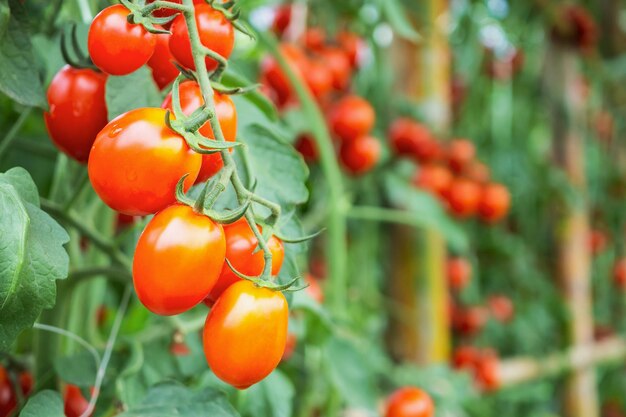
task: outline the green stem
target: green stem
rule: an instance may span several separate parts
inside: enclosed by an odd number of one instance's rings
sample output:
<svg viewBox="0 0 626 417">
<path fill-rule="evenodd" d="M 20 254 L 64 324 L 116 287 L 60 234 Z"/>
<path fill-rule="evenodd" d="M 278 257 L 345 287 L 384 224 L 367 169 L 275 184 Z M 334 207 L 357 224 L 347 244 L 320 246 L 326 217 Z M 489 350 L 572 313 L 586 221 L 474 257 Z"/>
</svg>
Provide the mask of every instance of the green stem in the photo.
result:
<svg viewBox="0 0 626 417">
<path fill-rule="evenodd" d="M 95 267 L 79 269 L 71 271 L 70 272 L 68 277 L 73 285 L 75 285 L 82 281 L 102 276 L 106 276 L 114 280 L 123 283 L 128 283 L 132 277 L 128 269 L 114 266 L 103 266 L 101 267 Z"/>
<path fill-rule="evenodd" d="M 369 206 L 354 206 L 347 213 L 350 218 L 364 220 L 401 224 L 411 226 L 422 229 L 425 229 L 425 224 L 418 218 L 413 213 L 401 210 Z"/>
<path fill-rule="evenodd" d="M 77 2 L 80 12 L 83 23 L 89 23 L 91 22 L 93 18 L 93 14 L 90 7 L 88 0 L 77 0 Z"/>
<path fill-rule="evenodd" d="M 78 343 L 82 346 L 91 354 L 97 367 L 100 362 L 100 357 L 96 349 L 84 339 L 74 333 L 68 331 L 64 329 L 57 327 L 39 323 L 35 323 L 32 328 L 53 333 L 69 338 Z"/>
<path fill-rule="evenodd" d="M 89 188 L 90 184 L 87 169 L 83 169 L 81 173 L 81 177 L 79 181 L 78 185 L 75 189 L 72 196 L 71 196 L 63 207 L 63 211 L 69 211 L 75 202 L 81 197 L 85 190 Z"/>
<path fill-rule="evenodd" d="M 29 108 L 24 109 L 18 118 L 7 133 L 3 139 L 0 143 L 0 158 L 1 160 L 8 149 L 11 144 L 16 138 L 21 128 L 33 109 L 29 107 Z"/>
</svg>

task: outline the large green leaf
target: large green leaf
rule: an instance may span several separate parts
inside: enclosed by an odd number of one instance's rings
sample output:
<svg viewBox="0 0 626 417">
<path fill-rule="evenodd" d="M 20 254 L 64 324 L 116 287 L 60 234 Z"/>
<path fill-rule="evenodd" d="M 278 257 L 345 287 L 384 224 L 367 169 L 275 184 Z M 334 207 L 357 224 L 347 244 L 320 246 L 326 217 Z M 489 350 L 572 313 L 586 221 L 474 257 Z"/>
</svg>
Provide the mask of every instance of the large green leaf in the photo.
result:
<svg viewBox="0 0 626 417">
<path fill-rule="evenodd" d="M 45 390 L 38 393 L 29 399 L 25 406 L 19 415 L 22 417 L 65 417 L 65 414 L 63 410 L 63 403 L 60 396 L 57 392 L 49 390 Z"/>
<path fill-rule="evenodd" d="M 38 199 L 35 186 L 26 170 L 20 168 L 15 168 L 0 176 L 0 235 L 2 239 L 0 250 L 0 350 L 6 349 L 23 329 L 31 327 L 43 309 L 53 307 L 56 295 L 55 280 L 67 277 L 69 260 L 63 245 L 68 242 L 69 238 L 65 230 L 38 207 Z"/>
<path fill-rule="evenodd" d="M 289 379 L 278 370 L 276 370 L 262 381 L 254 385 L 247 390 L 246 395 L 245 407 L 242 411 L 243 416 L 258 417 L 292 417 L 293 400 L 295 392 L 293 385 Z"/>
<path fill-rule="evenodd" d="M 149 68 L 145 66 L 130 74 L 123 76 L 109 76 L 107 80 L 105 94 L 109 120 L 110 120 L 126 112 L 137 108 L 146 107 L 159 107 L 162 102 L 162 98 L 156 85 L 154 82 Z"/>
<path fill-rule="evenodd" d="M 117 417 L 170 417 L 174 416 L 187 417 L 207 416 L 216 417 L 238 417 L 239 414 L 228 401 L 224 393 L 212 388 L 205 388 L 200 391 L 193 391 L 179 384 L 172 382 L 158 384 L 150 389 L 147 395 L 139 405 L 132 407 L 126 412 Z"/>
</svg>

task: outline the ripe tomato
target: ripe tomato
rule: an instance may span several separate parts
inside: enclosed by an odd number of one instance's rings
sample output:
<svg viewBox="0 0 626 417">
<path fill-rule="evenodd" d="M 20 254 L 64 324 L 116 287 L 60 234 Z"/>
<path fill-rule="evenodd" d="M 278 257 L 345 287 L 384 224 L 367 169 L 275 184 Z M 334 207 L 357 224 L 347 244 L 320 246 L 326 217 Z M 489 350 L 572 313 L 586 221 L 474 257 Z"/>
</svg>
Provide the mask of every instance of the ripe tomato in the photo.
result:
<svg viewBox="0 0 626 417">
<path fill-rule="evenodd" d="M 292 6 L 289 4 L 284 4 L 278 6 L 275 11 L 274 18 L 272 26 L 272 31 L 280 37 L 285 31 L 289 26 L 291 22 Z"/>
<path fill-rule="evenodd" d="M 264 288 L 258 287 L 250 281 L 240 280 L 228 288 L 215 303 L 206 320 L 203 335 L 204 352 L 211 370 L 222 380 L 239 389 L 244 389 L 260 381 L 272 372 L 280 361 L 285 349 L 288 326 L 288 305 L 283 293 Z"/>
<path fill-rule="evenodd" d="M 304 81 L 309 88 L 313 96 L 319 101 L 323 99 L 332 90 L 333 84 L 333 75 L 330 69 L 326 63 L 319 60 L 310 60 L 307 68 L 304 72 Z"/>
<path fill-rule="evenodd" d="M 290 82 L 288 78 L 281 69 L 278 63 L 272 57 L 268 57 L 261 63 L 261 81 L 270 86 L 276 95 L 278 105 L 283 106 L 293 99 L 293 90 Z M 281 53 L 297 76 L 302 77 L 308 66 L 308 59 L 304 53 L 299 47 L 289 44 L 281 44 L 280 49 Z"/>
<path fill-rule="evenodd" d="M 482 220 L 488 223 L 494 223 L 503 218 L 508 213 L 510 206 L 510 194 L 507 188 L 500 184 L 492 183 L 485 186 L 482 191 L 480 203 L 478 208 L 478 212 Z"/>
<path fill-rule="evenodd" d="M 416 158 L 422 161 L 431 159 L 434 147 L 433 144 L 435 141 L 428 127 L 409 118 L 402 117 L 392 121 L 388 134 L 392 149 L 396 154 Z"/>
<path fill-rule="evenodd" d="M 263 250 L 257 250 L 258 242 L 252 230 L 246 220 L 242 219 L 230 225 L 226 225 L 224 228 L 226 243 L 226 257 L 236 270 L 245 275 L 252 276 L 259 276 L 263 271 L 265 264 Z M 230 268 L 228 264 L 224 263 L 217 282 L 211 291 L 208 298 L 213 301 L 217 300 L 226 289 L 233 284 L 241 280 Z M 272 235 L 267 243 L 272 255 L 272 275 L 277 275 L 281 269 L 284 258 L 284 249 L 282 241 L 278 238 Z"/>
<path fill-rule="evenodd" d="M 496 389 L 500 386 L 499 369 L 499 359 L 497 353 L 489 348 L 481 352 L 479 357 L 477 358 L 475 372 L 476 380 L 482 389 L 488 391 L 492 391 Z"/>
<path fill-rule="evenodd" d="M 489 298 L 487 302 L 491 315 L 498 321 L 503 323 L 508 322 L 513 318 L 515 310 L 511 299 L 503 295 L 494 295 Z"/>
<path fill-rule="evenodd" d="M 475 157 L 476 152 L 474 144 L 468 140 L 464 139 L 457 139 L 450 142 L 447 149 L 447 157 L 450 168 L 455 172 L 460 173 L 463 169 L 463 168 L 470 164 Z"/>
<path fill-rule="evenodd" d="M 326 33 L 324 29 L 320 27 L 310 27 L 305 31 L 304 36 L 304 43 L 305 47 L 312 51 L 316 51 L 321 50 L 324 46 L 326 42 Z"/>
<path fill-rule="evenodd" d="M 214 101 L 216 113 L 224 138 L 228 141 L 232 142 L 236 140 L 237 128 L 237 115 L 236 108 L 233 101 L 228 95 L 214 92 Z M 189 115 L 204 104 L 204 100 L 199 85 L 194 81 L 189 81 L 180 84 L 179 93 L 181 106 L 184 114 Z M 203 182 L 217 173 L 223 166 L 223 161 L 220 153 L 202 155 L 202 165 L 195 183 Z M 198 130 L 202 135 L 210 139 L 216 139 L 209 122 L 208 121 Z M 172 105 L 172 97 L 170 92 L 162 103 L 162 108 L 173 110 Z"/>
<path fill-rule="evenodd" d="M 436 196 L 444 198 L 448 195 L 453 179 L 452 173 L 444 166 L 440 165 L 431 164 L 420 167 L 413 180 L 415 185 L 420 188 L 430 192 Z"/>
<path fill-rule="evenodd" d="M 18 397 L 10 377 L 7 371 L 4 367 L 0 366 L 0 416 L 5 417 L 9 416 L 14 412 L 17 405 L 17 399 Z M 33 386 L 33 381 L 32 374 L 26 371 L 19 373 L 18 379 L 22 396 L 26 397 L 31 393 Z"/>
<path fill-rule="evenodd" d="M 330 110 L 329 115 L 329 126 L 332 132 L 338 137 L 343 140 L 348 140 L 357 138 L 368 134 L 374 126 L 375 120 L 375 114 L 374 110 L 368 101 L 355 95 L 347 95 L 334 104 Z"/>
<path fill-rule="evenodd" d="M 188 174 L 185 183 L 185 189 L 189 188 L 197 177 L 202 160 L 201 156 L 190 149 L 184 139 L 165 125 L 166 110 L 155 108 L 140 108 L 128 112 L 119 116 L 108 124 L 98 135 L 91 151 L 88 164 L 89 176 L 95 191 L 107 205 L 119 212 L 131 215 L 143 215 L 152 214 L 175 202 L 175 185 L 184 174 Z"/>
<path fill-rule="evenodd" d="M 346 89 L 350 81 L 351 73 L 352 71 L 349 59 L 341 49 L 333 47 L 328 47 L 320 50 L 318 53 L 319 58 L 328 69 L 330 71 L 332 78 L 332 87 L 338 91 L 342 91 Z"/>
<path fill-rule="evenodd" d="M 48 134 L 57 147 L 70 156 L 80 162 L 87 162 L 92 145 L 98 133 L 107 123 L 107 111 L 105 99 L 105 91 L 106 75 L 89 69 L 76 69 L 66 64 L 54 77 L 47 92 L 47 97 L 50 108 L 49 112 L 44 112 L 44 118 Z"/>
<path fill-rule="evenodd" d="M 425 392 L 419 388 L 407 386 L 394 391 L 387 400 L 385 417 L 433 417 L 435 411 L 433 402 L 430 396 Z"/>
<path fill-rule="evenodd" d="M 474 366 L 480 355 L 480 353 L 475 347 L 469 346 L 460 346 L 454 350 L 452 362 L 455 369 L 473 369 Z"/>
<path fill-rule="evenodd" d="M 310 163 L 317 161 L 318 157 L 319 157 L 318 153 L 317 146 L 313 138 L 308 134 L 301 134 L 297 139 L 294 145 L 296 149 L 304 158 L 305 162 Z"/>
<path fill-rule="evenodd" d="M 593 256 L 597 255 L 605 250 L 609 240 L 605 232 L 599 229 L 594 229 L 590 231 L 589 240 L 589 248 Z"/>
<path fill-rule="evenodd" d="M 91 24 L 88 35 L 88 49 L 90 57 L 96 66 L 106 73 L 114 75 L 123 75 L 131 73 L 147 63 L 154 52 L 156 43 L 155 35 L 147 31 L 142 25 L 128 23 L 127 18 L 130 13 L 126 7 L 120 4 L 116 4 L 103 9 L 94 19 Z"/>
<path fill-rule="evenodd" d="M 457 310 L 453 319 L 454 328 L 461 334 L 471 336 L 477 334 L 483 329 L 489 318 L 487 309 L 479 305 Z"/>
<path fill-rule="evenodd" d="M 223 227 L 204 215 L 195 213 L 190 206 L 175 204 L 159 212 L 148 224 L 138 240 L 133 261 L 133 282 L 139 300 L 152 312 L 163 315 L 179 314 L 192 308 L 206 298 L 217 281 L 225 259 L 226 245 Z"/>
<path fill-rule="evenodd" d="M 169 48 L 169 40 L 171 35 L 167 34 L 158 34 L 156 37 L 156 44 L 154 53 L 147 63 L 152 71 L 153 78 L 160 89 L 162 90 L 167 86 L 172 83 L 179 73 L 179 71 L 173 63 L 174 59 Z"/>
<path fill-rule="evenodd" d="M 461 178 L 456 178 L 451 184 L 447 198 L 448 203 L 451 210 L 454 215 L 460 218 L 465 218 L 475 214 L 478 208 L 480 202 L 481 192 L 480 187 L 475 183 L 469 180 Z"/>
<path fill-rule="evenodd" d="M 89 402 L 83 395 L 79 387 L 71 384 L 66 386 L 65 390 L 64 399 L 64 412 L 66 417 L 78 417 L 83 416 L 83 413 L 88 409 Z M 88 415 L 91 416 L 92 412 Z"/>
<path fill-rule="evenodd" d="M 621 257 L 615 261 L 612 272 L 613 274 L 613 281 L 616 286 L 621 289 L 626 289 L 626 258 Z"/>
<path fill-rule="evenodd" d="M 451 289 L 459 291 L 466 287 L 471 278 L 472 268 L 471 263 L 467 259 L 460 257 L 449 258 L 447 262 L 447 274 L 448 282 L 451 288 Z"/>
<path fill-rule="evenodd" d="M 337 41 L 340 46 L 345 52 L 349 60 L 352 67 L 357 67 L 359 63 L 361 57 L 364 44 L 361 38 L 355 34 L 347 31 L 343 31 L 338 33 L 337 37 Z"/>
<path fill-rule="evenodd" d="M 354 175 L 360 175 L 366 173 L 374 167 L 380 158 L 381 146 L 378 140 L 370 136 L 364 136 L 342 142 L 339 155 L 342 164 L 346 171 Z"/>
<path fill-rule="evenodd" d="M 220 12 L 214 9 L 206 3 L 203 3 L 195 5 L 195 18 L 199 33 L 201 43 L 206 47 L 227 59 L 230 55 L 233 49 L 234 43 L 234 28 L 228 19 Z M 186 68 L 195 69 L 186 21 L 183 15 L 178 15 L 174 21 L 171 28 L 172 35 L 168 44 L 173 55 L 180 64 Z M 213 70 L 218 67 L 216 60 L 206 57 L 206 66 L 209 71 Z"/>
</svg>

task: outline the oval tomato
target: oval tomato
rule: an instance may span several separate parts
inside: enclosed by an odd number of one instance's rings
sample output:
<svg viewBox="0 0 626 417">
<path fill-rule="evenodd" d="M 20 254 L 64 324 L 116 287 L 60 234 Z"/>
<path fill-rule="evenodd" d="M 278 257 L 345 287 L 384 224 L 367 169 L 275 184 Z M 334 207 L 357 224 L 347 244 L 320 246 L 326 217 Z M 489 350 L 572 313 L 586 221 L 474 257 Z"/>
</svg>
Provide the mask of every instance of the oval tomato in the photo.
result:
<svg viewBox="0 0 626 417">
<path fill-rule="evenodd" d="M 499 363 L 499 358 L 496 352 L 491 349 L 484 349 L 481 353 L 476 362 L 475 375 L 476 381 L 481 388 L 486 391 L 492 391 L 496 389 L 500 386 Z"/>
<path fill-rule="evenodd" d="M 80 162 L 87 162 L 89 153 L 98 133 L 107 123 L 107 111 L 105 99 L 105 91 L 106 75 L 89 69 L 76 69 L 66 64 L 54 77 L 48 89 L 47 96 L 50 110 L 44 113 L 44 119 L 49 136 L 58 148 L 71 157 Z"/>
<path fill-rule="evenodd" d="M 505 217 L 509 210 L 511 199 L 509 191 L 505 186 L 495 183 L 486 185 L 483 189 L 478 210 L 481 219 L 488 223 L 494 223 Z"/>
<path fill-rule="evenodd" d="M 252 230 L 246 220 L 243 218 L 238 221 L 230 225 L 226 225 L 224 228 L 226 243 L 226 258 L 237 271 L 245 275 L 252 276 L 259 276 L 263 271 L 265 265 L 264 254 L 262 250 L 257 250 L 258 241 Z M 211 291 L 208 298 L 213 301 L 217 300 L 224 291 L 230 286 L 236 282 L 241 280 L 231 269 L 225 262 L 217 282 Z M 271 236 L 267 244 L 272 254 L 272 275 L 277 275 L 280 271 L 284 258 L 284 249 L 282 241 L 275 236 Z"/>
<path fill-rule="evenodd" d="M 292 6 L 289 4 L 284 4 L 277 7 L 274 12 L 274 16 L 272 26 L 272 30 L 277 36 L 282 36 L 285 31 L 289 26 L 291 22 Z"/>
<path fill-rule="evenodd" d="M 469 180 L 461 178 L 454 180 L 451 185 L 447 197 L 450 209 L 454 215 L 460 218 L 465 218 L 474 215 L 476 212 L 480 203 L 481 193 L 480 187 L 475 183 Z"/>
<path fill-rule="evenodd" d="M 393 151 L 399 155 L 414 158 L 421 162 L 431 161 L 440 157 L 442 152 L 440 146 L 432 135 L 428 127 L 409 118 L 403 117 L 395 120 L 391 125 L 389 131 L 389 138 Z"/>
<path fill-rule="evenodd" d="M 142 25 L 128 23 L 127 18 L 130 12 L 125 6 L 118 4 L 103 9 L 94 19 L 91 24 L 88 35 L 88 50 L 93 63 L 104 72 L 114 75 L 123 75 L 131 73 L 147 63 L 154 52 L 156 41 L 155 35 L 147 31 Z"/>
<path fill-rule="evenodd" d="M 222 380 L 239 389 L 244 389 L 260 381 L 272 372 L 280 361 L 285 349 L 288 329 L 288 305 L 283 293 L 264 288 L 258 287 L 250 281 L 240 280 L 228 288 L 219 298 L 208 315 L 203 332 L 203 340 L 205 356 L 212 371 Z"/>
<path fill-rule="evenodd" d="M 178 69 L 174 64 L 174 59 L 169 48 L 169 40 L 171 35 L 167 34 L 158 34 L 156 37 L 156 42 L 154 54 L 152 56 L 148 61 L 147 64 L 151 69 L 153 78 L 160 89 L 162 90 L 167 86 L 172 83 L 179 73 Z"/>
<path fill-rule="evenodd" d="M 375 120 L 375 112 L 369 102 L 362 98 L 354 95 L 349 95 L 344 97 L 332 106 L 329 113 L 329 126 L 332 132 L 339 138 L 343 140 L 348 140 L 357 138 L 368 134 L 374 126 Z"/>
<path fill-rule="evenodd" d="M 471 306 L 456 311 L 453 320 L 454 327 L 460 334 L 472 336 L 480 332 L 486 324 L 489 318 L 488 312 L 486 308 L 481 306 Z"/>
<path fill-rule="evenodd" d="M 422 390 L 415 387 L 403 387 L 393 392 L 388 399 L 386 407 L 385 417 L 434 417 L 434 405 L 430 396 Z"/>
<path fill-rule="evenodd" d="M 214 92 L 214 101 L 216 114 L 224 137 L 227 141 L 235 142 L 237 131 L 237 112 L 233 101 L 228 95 Z M 180 98 L 180 103 L 184 114 L 189 115 L 204 104 L 200 87 L 195 81 L 189 81 L 180 84 L 179 92 Z M 223 167 L 223 163 L 220 153 L 202 155 L 202 165 L 196 181 L 196 183 L 203 182 L 217 173 Z M 210 139 L 215 139 L 210 123 L 208 121 L 198 130 L 202 135 Z M 170 92 L 161 106 L 172 111 L 172 97 Z"/>
<path fill-rule="evenodd" d="M 79 387 L 71 384 L 66 386 L 65 390 L 64 399 L 64 412 L 66 417 L 81 417 L 88 408 L 89 402 L 83 395 Z M 91 412 L 88 416 L 92 416 Z"/>
<path fill-rule="evenodd" d="M 138 240 L 133 261 L 133 282 L 139 300 L 152 312 L 163 315 L 179 314 L 192 308 L 206 298 L 216 282 L 224 263 L 226 248 L 223 227 L 206 216 L 195 212 L 187 205 L 175 204 L 157 213 L 148 224 Z"/>
<path fill-rule="evenodd" d="M 128 112 L 119 116 L 108 124 L 98 135 L 89 156 L 88 169 L 89 177 L 96 192 L 107 205 L 119 212 L 131 215 L 143 215 L 152 214 L 174 203 L 176 184 L 184 174 L 188 174 L 184 185 L 186 190 L 192 185 L 198 174 L 202 159 L 200 155 L 191 150 L 183 138 L 165 125 L 166 110 L 157 108 L 140 108 Z"/>
<path fill-rule="evenodd" d="M 366 173 L 374 167 L 380 158 L 381 146 L 378 140 L 369 136 L 364 136 L 349 140 L 342 141 L 339 157 L 345 170 L 354 175 L 360 175 Z"/>
<path fill-rule="evenodd" d="M 195 18 L 201 43 L 206 47 L 227 59 L 230 55 L 233 49 L 235 36 L 233 27 L 229 20 L 220 12 L 205 3 L 195 5 Z M 171 52 L 176 59 L 182 66 L 195 70 L 195 64 L 193 58 L 189 36 L 186 22 L 183 15 L 178 15 L 174 21 L 171 28 L 171 35 L 169 44 Z M 209 71 L 214 70 L 217 66 L 217 61 L 211 58 L 207 57 L 205 62 L 206 66 Z"/>
</svg>

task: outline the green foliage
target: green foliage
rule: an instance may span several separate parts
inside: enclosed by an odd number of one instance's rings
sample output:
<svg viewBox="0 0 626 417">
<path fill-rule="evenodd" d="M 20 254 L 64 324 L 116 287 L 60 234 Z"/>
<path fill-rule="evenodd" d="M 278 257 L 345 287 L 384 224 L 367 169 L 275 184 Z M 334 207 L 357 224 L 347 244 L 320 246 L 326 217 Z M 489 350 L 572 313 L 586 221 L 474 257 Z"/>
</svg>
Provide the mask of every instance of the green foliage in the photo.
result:
<svg viewBox="0 0 626 417">
<path fill-rule="evenodd" d="M 18 415 L 21 417 L 64 417 L 63 404 L 62 400 L 58 392 L 56 392 L 49 390 L 45 390 L 36 394 L 30 398 L 20 414 Z"/>
<path fill-rule="evenodd" d="M 152 79 L 150 69 L 145 66 L 127 76 L 108 76 L 106 84 L 106 99 L 109 121 L 122 114 L 133 109 L 144 107 L 160 107 L 162 100 L 161 95 L 155 83 Z"/>
</svg>

